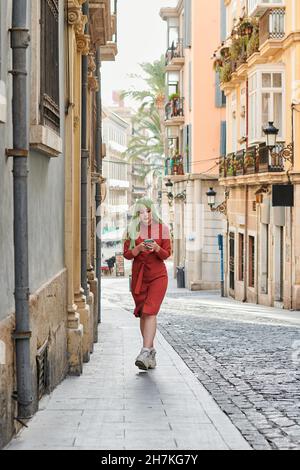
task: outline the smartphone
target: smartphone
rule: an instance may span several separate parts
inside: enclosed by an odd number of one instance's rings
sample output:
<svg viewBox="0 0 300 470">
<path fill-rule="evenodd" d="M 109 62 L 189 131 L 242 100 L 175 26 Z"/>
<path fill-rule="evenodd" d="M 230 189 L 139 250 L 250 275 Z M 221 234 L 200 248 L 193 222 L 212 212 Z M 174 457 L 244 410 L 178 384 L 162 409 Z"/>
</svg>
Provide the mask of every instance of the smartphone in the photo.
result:
<svg viewBox="0 0 300 470">
<path fill-rule="evenodd" d="M 146 239 L 148 240 L 144 240 L 144 242 L 147 246 L 147 244 L 151 244 L 155 242 L 154 241 L 153 239 Z M 153 249 L 149 247 L 149 246 L 145 247 L 149 250 Z"/>
</svg>

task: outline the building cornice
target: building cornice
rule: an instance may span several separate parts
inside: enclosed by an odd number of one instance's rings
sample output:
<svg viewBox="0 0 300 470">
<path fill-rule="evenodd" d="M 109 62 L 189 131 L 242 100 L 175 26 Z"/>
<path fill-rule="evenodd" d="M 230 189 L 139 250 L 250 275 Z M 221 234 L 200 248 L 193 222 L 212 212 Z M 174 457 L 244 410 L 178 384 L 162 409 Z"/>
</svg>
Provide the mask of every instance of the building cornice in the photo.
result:
<svg viewBox="0 0 300 470">
<path fill-rule="evenodd" d="M 257 173 L 249 175 L 244 175 L 233 177 L 220 178 L 218 183 L 222 186 L 231 187 L 239 187 L 247 185 L 250 186 L 255 186 L 263 184 L 269 185 L 276 184 L 285 184 L 289 182 L 300 184 L 300 172 L 289 172 L 289 174 L 282 172 L 268 172 L 266 173 Z"/>
<path fill-rule="evenodd" d="M 217 181 L 219 177 L 219 176 L 215 174 L 197 173 L 192 173 L 194 174 L 178 175 L 166 175 L 164 179 L 166 180 L 166 181 L 170 179 L 173 183 L 177 183 L 184 182 L 199 180 Z"/>
<path fill-rule="evenodd" d="M 159 13 L 162 19 L 165 21 L 169 18 L 178 17 L 182 12 L 184 8 L 184 0 L 179 0 L 179 1 L 176 7 L 165 7 L 161 8 L 160 13 Z"/>
</svg>

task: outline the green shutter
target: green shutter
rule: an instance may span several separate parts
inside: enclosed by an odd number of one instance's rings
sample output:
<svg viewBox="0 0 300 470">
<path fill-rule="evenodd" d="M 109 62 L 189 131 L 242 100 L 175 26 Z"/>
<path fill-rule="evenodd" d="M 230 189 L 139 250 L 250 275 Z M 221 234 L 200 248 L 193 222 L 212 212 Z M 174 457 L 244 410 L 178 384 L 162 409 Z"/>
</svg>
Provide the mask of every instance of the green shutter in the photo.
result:
<svg viewBox="0 0 300 470">
<path fill-rule="evenodd" d="M 224 92 L 221 90 L 220 85 L 220 76 L 219 72 L 216 72 L 215 75 L 215 105 L 218 109 L 219 108 L 226 106 L 226 98 Z"/>
<path fill-rule="evenodd" d="M 188 126 L 188 146 L 189 150 L 188 155 L 188 160 L 187 164 L 188 168 L 188 173 L 191 173 L 191 169 L 192 155 L 192 124 L 191 124 L 189 125 Z"/>
<path fill-rule="evenodd" d="M 187 173 L 187 162 L 188 158 L 187 145 L 187 127 L 186 125 L 183 129 L 183 147 L 182 152 L 184 159 L 184 172 Z"/>
<path fill-rule="evenodd" d="M 222 156 L 226 156 L 226 121 L 221 121 L 221 125 L 220 140 L 220 155 Z"/>
<path fill-rule="evenodd" d="M 192 39 L 192 0 L 184 0 L 184 26 L 185 24 L 184 31 L 184 47 L 187 48 L 191 47 Z"/>
<path fill-rule="evenodd" d="M 224 0 L 220 0 L 221 4 L 220 9 L 221 7 L 221 29 L 220 27 L 221 35 L 221 42 L 225 41 L 226 39 L 226 34 L 227 30 L 226 23 L 226 9 L 225 5 Z"/>
</svg>

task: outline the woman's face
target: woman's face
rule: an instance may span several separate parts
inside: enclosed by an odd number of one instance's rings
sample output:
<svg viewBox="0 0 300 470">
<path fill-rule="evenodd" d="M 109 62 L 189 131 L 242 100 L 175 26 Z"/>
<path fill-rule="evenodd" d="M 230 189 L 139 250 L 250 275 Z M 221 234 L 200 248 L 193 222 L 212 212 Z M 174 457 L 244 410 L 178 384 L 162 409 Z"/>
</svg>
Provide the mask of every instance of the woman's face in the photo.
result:
<svg viewBox="0 0 300 470">
<path fill-rule="evenodd" d="M 152 219 L 152 214 L 151 209 L 145 208 L 147 207 L 142 207 L 139 212 L 140 220 L 143 224 L 148 225 L 151 223 Z"/>
</svg>

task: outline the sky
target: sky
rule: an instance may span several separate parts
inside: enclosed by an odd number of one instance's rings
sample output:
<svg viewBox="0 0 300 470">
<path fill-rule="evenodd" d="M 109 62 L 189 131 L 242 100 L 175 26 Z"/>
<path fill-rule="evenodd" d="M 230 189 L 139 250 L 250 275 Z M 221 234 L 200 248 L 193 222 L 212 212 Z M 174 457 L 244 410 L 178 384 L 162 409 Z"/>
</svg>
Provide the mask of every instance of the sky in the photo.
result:
<svg viewBox="0 0 300 470">
<path fill-rule="evenodd" d="M 177 4 L 177 0 L 118 0 L 118 54 L 116 57 L 116 62 L 103 62 L 102 67 L 102 88 L 103 104 L 106 106 L 112 104 L 112 94 L 113 90 L 119 90 L 128 89 L 134 87 L 139 89 L 143 89 L 143 84 L 140 80 L 128 78 L 130 74 L 140 74 L 141 70 L 138 64 L 144 62 L 152 62 L 160 58 L 160 56 L 166 52 L 166 24 L 159 15 L 159 11 L 163 7 L 173 6 Z"/>
</svg>

